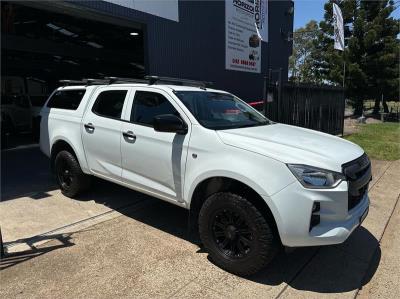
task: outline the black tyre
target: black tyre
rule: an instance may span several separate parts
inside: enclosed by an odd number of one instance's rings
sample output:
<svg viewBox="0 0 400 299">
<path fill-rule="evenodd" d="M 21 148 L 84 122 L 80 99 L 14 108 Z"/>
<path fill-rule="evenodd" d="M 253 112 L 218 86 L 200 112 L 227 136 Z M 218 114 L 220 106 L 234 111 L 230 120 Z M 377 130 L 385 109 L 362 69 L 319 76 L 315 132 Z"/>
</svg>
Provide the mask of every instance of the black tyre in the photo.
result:
<svg viewBox="0 0 400 299">
<path fill-rule="evenodd" d="M 77 160 L 75 156 L 69 152 L 64 150 L 59 152 L 56 157 L 54 166 L 57 181 L 60 187 L 61 191 L 65 196 L 73 198 L 82 192 L 88 189 L 90 184 L 90 177 L 83 173 Z"/>
<path fill-rule="evenodd" d="M 199 216 L 199 230 L 201 241 L 208 252 L 211 260 L 219 267 L 237 275 L 246 276 L 256 273 L 268 264 L 276 254 L 279 248 L 279 241 L 272 228 L 268 223 L 259 210 L 243 197 L 235 194 L 222 192 L 224 193 L 217 193 L 209 197 L 202 206 Z"/>
</svg>

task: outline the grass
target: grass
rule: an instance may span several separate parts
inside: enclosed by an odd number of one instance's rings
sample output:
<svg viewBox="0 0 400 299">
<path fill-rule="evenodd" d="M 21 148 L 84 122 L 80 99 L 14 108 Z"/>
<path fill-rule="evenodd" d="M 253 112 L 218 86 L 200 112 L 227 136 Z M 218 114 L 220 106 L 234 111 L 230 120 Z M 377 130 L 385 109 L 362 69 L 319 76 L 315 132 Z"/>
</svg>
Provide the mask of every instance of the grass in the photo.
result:
<svg viewBox="0 0 400 299">
<path fill-rule="evenodd" d="M 386 160 L 391 160 L 391 161 L 400 159 L 400 123 L 378 123 L 376 124 L 365 124 L 359 125 L 359 131 L 344 138 L 357 144 L 363 148 L 371 159 Z"/>
</svg>

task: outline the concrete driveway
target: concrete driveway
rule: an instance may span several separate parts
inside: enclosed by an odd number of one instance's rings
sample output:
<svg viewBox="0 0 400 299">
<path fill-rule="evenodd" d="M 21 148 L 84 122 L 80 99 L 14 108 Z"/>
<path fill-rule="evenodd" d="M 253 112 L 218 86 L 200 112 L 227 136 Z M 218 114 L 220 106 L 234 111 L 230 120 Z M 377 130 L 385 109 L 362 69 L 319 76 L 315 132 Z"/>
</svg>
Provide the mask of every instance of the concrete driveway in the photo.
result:
<svg viewBox="0 0 400 299">
<path fill-rule="evenodd" d="M 0 297 L 5 298 L 99 298 L 120 297 L 165 298 L 279 298 L 365 297 L 397 298 L 400 291 L 400 238 L 397 232 L 400 224 L 400 208 L 398 203 L 400 191 L 400 161 L 393 162 L 373 161 L 373 181 L 370 186 L 371 205 L 369 215 L 362 226 L 343 244 L 336 246 L 297 249 L 289 253 L 282 252 L 264 271 L 250 278 L 241 278 L 220 270 L 209 261 L 206 253 L 187 235 L 187 211 L 153 198 L 101 181 L 95 181 L 91 192 L 76 200 L 65 198 L 57 189 L 49 173 L 47 161 L 39 152 L 38 148 L 2 152 L 2 201 L 0 205 L 0 224 L 8 254 L 0 263 L 1 269 Z"/>
</svg>

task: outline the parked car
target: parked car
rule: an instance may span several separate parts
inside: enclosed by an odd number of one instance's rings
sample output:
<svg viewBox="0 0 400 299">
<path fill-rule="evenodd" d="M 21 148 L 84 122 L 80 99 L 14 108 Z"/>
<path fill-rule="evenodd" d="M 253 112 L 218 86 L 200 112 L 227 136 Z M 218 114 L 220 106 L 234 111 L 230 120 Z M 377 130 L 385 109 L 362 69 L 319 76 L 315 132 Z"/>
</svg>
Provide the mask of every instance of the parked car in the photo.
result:
<svg viewBox="0 0 400 299">
<path fill-rule="evenodd" d="M 2 137 L 23 132 L 27 132 L 31 133 L 35 136 L 39 137 L 40 111 L 47 98 L 47 85 L 41 80 L 29 77 L 27 78 L 16 76 L 6 76 L 1 78 L 1 113 Z"/>
<path fill-rule="evenodd" d="M 150 78 L 150 82 L 145 84 L 113 80 L 114 84 L 93 81 L 57 88 L 50 97 L 42 110 L 40 145 L 42 151 L 49 157 L 62 193 L 71 198 L 88 189 L 92 175 L 153 196 L 190 210 L 190 222 L 198 231 L 203 245 L 216 265 L 238 275 L 251 275 L 268 264 L 282 246 L 294 247 L 336 244 L 344 242 L 366 217 L 369 205 L 368 184 L 371 178 L 371 163 L 361 147 L 341 138 L 302 128 L 272 122 L 237 97 L 227 92 L 199 86 L 185 86 L 186 81 L 178 83 L 171 79 Z"/>
<path fill-rule="evenodd" d="M 18 77 L 2 77 L 1 82 L 1 111 L 2 137 L 10 134 L 27 131 L 32 131 L 31 103 L 25 93 L 23 79 Z"/>
</svg>

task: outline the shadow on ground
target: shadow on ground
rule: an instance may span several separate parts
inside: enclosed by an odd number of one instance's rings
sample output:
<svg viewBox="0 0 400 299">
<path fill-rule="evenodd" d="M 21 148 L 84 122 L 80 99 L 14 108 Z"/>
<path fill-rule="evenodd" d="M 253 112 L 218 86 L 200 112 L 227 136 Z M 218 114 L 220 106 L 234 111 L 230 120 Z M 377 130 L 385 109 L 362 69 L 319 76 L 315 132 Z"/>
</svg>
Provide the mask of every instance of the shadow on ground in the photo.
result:
<svg viewBox="0 0 400 299">
<path fill-rule="evenodd" d="M 8 268 L 42 255 L 57 249 L 58 249 L 75 245 L 71 241 L 71 234 L 55 234 L 57 235 L 45 236 L 36 236 L 32 238 L 21 239 L 12 243 L 15 244 L 22 244 L 26 245 L 30 247 L 30 249 L 18 252 L 12 253 L 7 253 L 0 261 L 0 271 Z M 36 246 L 33 244 L 38 242 L 48 242 L 43 246 Z"/>
<path fill-rule="evenodd" d="M 37 192 L 44 194 L 49 191 L 57 189 L 54 179 L 50 172 L 49 161 L 45 155 L 41 153 L 39 147 L 5 151 L 1 151 L 1 201 L 11 200 L 23 196 L 29 196 L 30 193 Z M 37 197 L 33 199 L 41 199 Z"/>
<path fill-rule="evenodd" d="M 348 292 L 360 288 L 372 278 L 379 264 L 381 254 L 378 241 L 365 227 L 359 227 L 345 243 L 335 246 L 299 248 L 289 253 L 281 252 L 266 269 L 255 275 L 246 279 L 262 284 L 274 286 L 286 283 L 294 289 L 325 293 L 337 293 Z M 117 210 L 126 216 L 197 245 L 199 244 L 188 231 L 188 211 L 181 208 L 154 198 L 119 186 L 108 182 L 96 179 L 90 192 L 77 200 L 92 200 Z M 144 206 L 135 210 L 128 212 L 121 207 L 134 205 L 145 202 Z M 198 252 L 205 252 L 201 247 Z"/>
<path fill-rule="evenodd" d="M 381 254 L 378 241 L 367 229 L 360 226 L 345 243 L 337 246 L 310 248 L 300 248 L 289 254 L 281 252 L 265 270 L 248 279 L 257 283 L 274 286 L 284 282 L 294 289 L 325 293 L 340 293 L 355 290 L 368 282 L 373 276 L 379 264 Z M 81 201 L 93 200 L 97 203 L 104 205 L 125 215 L 135 220 L 190 242 L 196 243 L 188 233 L 188 214 L 186 210 L 154 198 L 102 180 L 95 179 L 89 192 L 77 199 Z M 54 182 L 49 172 L 48 161 L 43 157 L 38 156 L 38 149 L 31 149 L 11 153 L 13 160 L 6 161 L 5 172 L 3 171 L 4 161 L 2 156 L 2 187 L 9 192 L 8 199 L 16 198 L 21 193 L 32 191 L 32 184 L 42 191 L 35 194 L 39 198 L 45 195 L 47 191 L 55 189 Z M 8 267 L 58 248 L 74 245 L 69 240 L 69 236 L 64 239 L 60 237 L 61 244 L 48 248 L 39 249 L 35 248 L 17 255 L 10 255 L 2 260 L 2 268 Z M 5 179 L 4 173 L 12 176 Z M 17 189 L 13 194 L 13 188 Z"/>
</svg>

